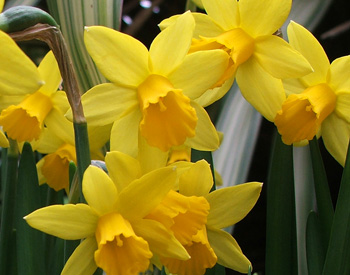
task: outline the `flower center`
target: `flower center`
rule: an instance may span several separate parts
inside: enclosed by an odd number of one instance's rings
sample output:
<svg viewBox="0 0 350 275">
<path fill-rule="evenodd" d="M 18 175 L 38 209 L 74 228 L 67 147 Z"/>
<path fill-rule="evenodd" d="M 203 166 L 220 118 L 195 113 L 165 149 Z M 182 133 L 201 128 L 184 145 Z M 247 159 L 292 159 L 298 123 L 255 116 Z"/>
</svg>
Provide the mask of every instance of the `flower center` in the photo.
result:
<svg viewBox="0 0 350 275">
<path fill-rule="evenodd" d="M 39 138 L 43 125 L 44 120 L 53 107 L 52 101 L 50 97 L 38 91 L 26 97 L 20 104 L 16 105 L 12 105 L 2 111 L 0 117 L 0 123 L 3 127 L 3 129 L 7 134 L 11 138 L 20 142 L 27 141 L 31 141 Z"/>
<path fill-rule="evenodd" d="M 254 39 L 249 35 L 241 28 L 236 28 L 225 32 L 216 37 L 210 38 L 201 37 L 200 39 L 193 39 L 193 41 L 189 53 L 204 50 L 220 49 L 224 50 L 229 54 L 231 58 L 227 68 L 225 72 L 221 78 L 214 86 L 219 86 L 223 84 L 226 80 L 232 77 L 235 73 L 239 65 L 240 65 L 249 59 L 252 55 L 254 53 L 255 45 Z"/>
<path fill-rule="evenodd" d="M 69 162 L 72 161 L 76 163 L 75 147 L 69 144 L 65 144 L 60 147 L 53 153 L 49 154 L 44 157 L 44 163 L 41 169 L 42 173 L 46 179 L 46 183 L 52 188 L 56 191 L 63 189 L 67 189 L 65 190 L 68 191 L 69 183 Z"/>
<path fill-rule="evenodd" d="M 183 96 L 182 90 L 175 89 L 168 79 L 159 75 L 150 75 L 138 88 L 138 95 L 143 118 L 140 124 L 140 130 L 141 134 L 151 146 L 155 146 L 164 151 L 168 151 L 173 146 L 182 145 L 188 137 L 193 137 L 195 134 L 195 129 L 197 122 L 197 116 L 195 110 L 190 104 L 190 99 L 184 95 Z"/>
<path fill-rule="evenodd" d="M 199 275 L 204 274 L 206 269 L 214 266 L 217 261 L 217 257 L 215 253 L 211 247 L 208 241 L 205 225 L 203 228 L 197 232 L 197 234 L 193 236 L 191 241 L 183 245 L 186 250 L 191 257 L 189 260 L 182 260 L 167 258 L 161 258 L 161 262 L 167 267 L 170 272 L 175 274 L 182 275 L 188 274 L 195 275 Z"/>
<path fill-rule="evenodd" d="M 148 268 L 152 254 L 147 243 L 143 238 L 136 236 L 129 221 L 125 220 L 119 213 L 113 212 L 100 217 L 97 227 L 95 235 L 98 246 L 94 256 L 96 264 L 108 274 L 125 275 L 131 275 L 143 272 Z"/>
<path fill-rule="evenodd" d="M 317 133 L 323 120 L 332 113 L 336 105 L 336 96 L 332 89 L 327 84 L 323 83 L 308 88 L 300 94 L 290 94 L 283 104 L 281 109 L 277 114 L 275 118 L 275 124 L 277 127 L 279 132 L 282 136 L 284 143 L 290 145 L 290 144 L 304 140 L 311 140 Z"/>
<path fill-rule="evenodd" d="M 180 194 L 174 191 L 170 191 L 160 204 L 149 214 L 145 218 L 156 220 L 163 224 L 165 227 L 173 232 L 175 237 L 183 244 L 191 240 L 193 235 L 206 224 L 210 206 L 207 200 L 203 197 L 198 197 L 194 196 L 188 197 Z"/>
</svg>

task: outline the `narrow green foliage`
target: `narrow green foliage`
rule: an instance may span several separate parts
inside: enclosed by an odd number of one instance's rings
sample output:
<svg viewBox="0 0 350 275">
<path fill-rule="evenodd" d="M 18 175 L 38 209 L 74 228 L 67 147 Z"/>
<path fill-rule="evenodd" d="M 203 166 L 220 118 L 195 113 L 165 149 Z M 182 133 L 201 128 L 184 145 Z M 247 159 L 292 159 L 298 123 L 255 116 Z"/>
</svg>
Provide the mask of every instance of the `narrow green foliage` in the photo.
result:
<svg viewBox="0 0 350 275">
<path fill-rule="evenodd" d="M 207 269 L 205 275 L 224 275 L 226 274 L 225 269 L 226 268 L 218 264 L 216 264 L 213 268 Z"/>
<path fill-rule="evenodd" d="M 307 220 L 306 233 L 306 246 L 307 260 L 308 270 L 309 274 L 322 274 L 323 267 L 326 253 L 326 247 L 324 241 L 322 238 L 321 228 L 321 224 L 318 216 L 313 210 L 309 215 Z"/>
<path fill-rule="evenodd" d="M 83 196 L 82 189 L 82 183 L 83 175 L 86 169 L 90 164 L 91 163 L 89 145 L 88 135 L 87 128 L 87 124 L 85 123 L 75 123 L 74 121 L 75 142 L 76 146 L 77 162 L 77 168 L 79 180 L 80 199 L 80 203 L 85 201 Z"/>
<path fill-rule="evenodd" d="M 45 265 L 44 234 L 41 232 L 30 227 L 25 221 L 23 217 L 41 207 L 41 202 L 36 165 L 33 152 L 29 143 L 25 143 L 23 147 L 18 170 L 18 183 L 16 201 L 16 219 L 15 223 L 16 227 L 16 236 L 18 272 L 20 274 L 25 274 L 29 275 L 33 274 L 45 274 Z M 35 248 L 35 252 L 34 254 L 33 248 Z M 33 251 L 30 253 L 27 251 Z"/>
<path fill-rule="evenodd" d="M 332 223 L 334 212 L 326 174 L 318 144 L 316 136 L 314 139 L 310 141 L 310 148 L 313 170 L 314 183 L 317 203 L 317 210 L 319 218 L 321 229 L 322 239 L 324 243 L 325 247 L 327 247 L 331 230 Z"/>
<path fill-rule="evenodd" d="M 294 175 L 293 166 L 293 147 L 285 145 L 282 141 L 280 136 L 276 132 L 274 148 L 273 148 L 267 185 L 267 218 L 266 241 L 266 274 L 273 275 L 277 275 L 281 274 L 288 275 L 292 275 L 297 274 L 298 267 L 297 260 L 296 216 L 295 209 Z"/>
<path fill-rule="evenodd" d="M 350 273 L 349 259 L 350 253 L 350 183 L 350 150 L 348 150 L 346 160 L 342 177 L 335 211 L 333 221 L 330 238 L 323 271 L 322 275 L 335 274 L 339 275 L 343 274 L 345 275 Z"/>
<path fill-rule="evenodd" d="M 17 146 L 16 142 L 10 140 L 10 148 L 7 149 L 7 160 L 1 165 L 6 165 L 6 167 L 3 167 L 2 171 L 6 171 L 5 175 L 3 175 L 4 183 L 2 202 L 1 224 L 0 233 L 0 274 L 11 274 L 11 270 L 13 270 L 13 266 L 12 263 L 15 264 L 15 261 L 11 261 L 11 256 L 13 257 L 15 253 L 10 253 L 15 249 L 14 245 L 15 241 L 14 234 L 14 218 L 15 202 L 17 181 L 18 159 L 18 155 Z"/>
</svg>

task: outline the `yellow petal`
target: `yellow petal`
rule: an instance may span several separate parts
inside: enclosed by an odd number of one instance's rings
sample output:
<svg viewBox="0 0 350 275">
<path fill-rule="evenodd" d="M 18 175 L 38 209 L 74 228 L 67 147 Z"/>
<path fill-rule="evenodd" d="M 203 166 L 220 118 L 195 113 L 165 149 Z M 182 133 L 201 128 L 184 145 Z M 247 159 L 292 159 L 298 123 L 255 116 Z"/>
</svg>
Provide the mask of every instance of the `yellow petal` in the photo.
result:
<svg viewBox="0 0 350 275">
<path fill-rule="evenodd" d="M 110 148 L 111 151 L 119 151 L 129 155 L 136 158 L 138 153 L 138 147 L 137 149 L 139 130 L 139 124 L 141 120 L 141 113 L 138 109 L 120 118 L 114 123 L 111 131 Z"/>
<path fill-rule="evenodd" d="M 199 97 L 216 83 L 220 78 L 227 68 L 229 56 L 223 50 L 213 50 L 209 51 L 203 51 L 195 52 L 186 56 L 182 64 L 168 76 L 168 78 L 175 88 L 182 89 L 183 93 L 192 100 L 193 100 Z M 209 59 L 212 62 L 208 62 Z M 205 75 L 205 78 L 201 77 Z"/>
<path fill-rule="evenodd" d="M 32 148 L 43 154 L 49 154 L 54 152 L 61 146 L 66 142 L 64 141 L 58 137 L 51 131 L 50 131 L 46 128 L 44 128 L 41 135 L 40 136 L 39 140 L 34 142 L 35 141 L 31 142 Z"/>
<path fill-rule="evenodd" d="M 96 231 L 96 240 L 99 248 L 95 252 L 95 259 L 97 266 L 101 267 L 107 274 L 112 274 L 127 275 L 138 274 L 145 271 L 148 267 L 150 263 L 149 259 L 153 256 L 149 248 L 148 243 L 142 238 L 136 235 L 129 221 L 125 219 L 118 213 L 113 212 L 103 216 L 99 219 Z"/>
<path fill-rule="evenodd" d="M 270 35 L 277 31 L 283 24 L 287 18 L 289 14 L 291 8 L 292 2 L 291 0 L 286 0 L 282 2 L 279 0 L 266 0 L 262 1 L 248 0 L 240 0 L 238 3 L 242 28 L 254 37 L 266 35 Z"/>
<path fill-rule="evenodd" d="M 322 137 L 324 144 L 326 148 L 333 157 L 344 167 L 346 158 L 347 149 L 349 144 L 350 134 L 350 127 L 349 123 L 334 114 L 332 114 L 323 122 L 322 127 Z"/>
<path fill-rule="evenodd" d="M 289 145 L 306 139 L 309 140 L 313 139 L 319 130 L 322 123 L 334 110 L 336 106 L 336 96 L 332 89 L 325 83 L 310 87 L 300 94 L 290 94 L 283 104 L 281 110 L 277 112 L 275 119 L 275 125 L 276 125 L 284 143 Z"/>
<path fill-rule="evenodd" d="M 69 164 L 72 160 L 76 165 L 76 157 L 75 146 L 68 144 L 64 144 L 58 148 L 54 153 L 49 154 L 44 157 L 44 163 L 42 167 L 41 166 L 41 171 L 45 178 L 48 185 L 56 191 L 64 189 L 68 192 L 69 188 Z"/>
<path fill-rule="evenodd" d="M 0 110 L 1 110 L 5 109 L 11 105 L 17 105 L 26 97 L 25 95 L 13 96 L 0 95 Z"/>
<path fill-rule="evenodd" d="M 0 93 L 3 95 L 23 95 L 33 93 L 39 89 L 43 82 L 35 65 L 24 53 L 10 37 L 4 32 L 0 31 L 0 41 L 1 45 L 0 58 Z"/>
<path fill-rule="evenodd" d="M 117 204 L 118 211 L 127 219 L 131 221 L 135 219 L 139 219 L 145 216 L 162 201 L 166 194 L 174 187 L 176 180 L 176 171 L 171 167 L 165 167 L 153 171 L 132 182 L 119 193 Z"/>
<path fill-rule="evenodd" d="M 36 165 L 38 177 L 38 181 L 39 185 L 41 185 L 45 183 L 46 183 L 46 179 L 43 174 L 42 175 L 41 169 L 45 161 L 45 159 L 43 158 L 39 160 Z"/>
<path fill-rule="evenodd" d="M 54 108 L 58 110 L 63 114 L 67 112 L 70 107 L 65 91 L 60 91 L 56 91 L 51 97 L 53 104 Z"/>
<path fill-rule="evenodd" d="M 106 173 L 101 169 L 97 167 L 91 165 L 84 171 L 83 184 L 83 193 L 86 200 L 91 207 L 100 215 L 102 215 L 111 211 L 112 211 L 113 207 L 116 202 L 117 198 L 117 190 L 115 185 Z"/>
<path fill-rule="evenodd" d="M 341 118 L 347 122 L 350 123 L 350 91 L 346 92 L 338 92 L 337 95 L 336 105 L 335 109 L 335 113 Z"/>
<path fill-rule="evenodd" d="M 282 104 L 286 98 L 285 95 L 282 83 L 280 80 L 273 77 L 265 71 L 263 69 L 254 59 L 250 59 L 250 60 L 240 66 L 237 71 L 236 78 L 239 87 L 244 98 L 261 114 L 269 121 L 274 121 L 276 114 L 281 108 Z"/>
<path fill-rule="evenodd" d="M 97 268 L 94 258 L 94 253 L 97 248 L 97 244 L 94 236 L 86 239 L 78 246 L 70 257 L 65 265 L 61 275 L 80 275 L 93 274 Z"/>
<path fill-rule="evenodd" d="M 148 59 L 149 57 L 147 48 L 142 43 L 130 36 L 114 30 L 101 26 L 93 26 L 91 27 L 86 27 L 84 34 L 84 41 L 87 49 L 90 55 L 103 75 L 112 82 L 121 84 L 127 87 L 131 86 L 135 87 L 147 77 L 148 73 Z"/>
<path fill-rule="evenodd" d="M 113 152 L 108 152 L 105 158 L 106 164 L 110 178 L 112 179 L 117 188 L 119 192 L 134 180 L 141 176 L 141 169 L 138 161 L 130 156 L 121 152 L 115 151 L 111 151 Z"/>
<path fill-rule="evenodd" d="M 302 83 L 302 82 L 299 77 L 299 79 L 286 79 L 282 80 L 283 85 L 286 95 L 288 96 L 291 94 L 298 94 L 304 91 L 307 87 L 306 85 Z"/>
<path fill-rule="evenodd" d="M 50 95 L 56 92 L 62 80 L 57 62 L 54 55 L 50 50 L 43 59 L 40 64 L 38 68 L 39 73 L 41 77 L 44 81 L 45 83 L 44 85 L 40 87 L 40 91 L 46 95 Z"/>
<path fill-rule="evenodd" d="M 236 0 L 202 0 L 204 8 L 209 16 L 214 19 L 214 21 L 218 23 L 224 30 L 228 30 L 233 28 L 238 27 L 240 18 L 239 17 L 238 4 Z"/>
<path fill-rule="evenodd" d="M 300 53 L 295 50 L 285 41 L 282 38 L 272 35 L 268 36 L 265 36 L 255 40 L 255 51 L 253 56 L 266 71 L 276 78 L 294 78 L 303 76 L 312 72 L 312 68 L 306 59 Z"/>
<path fill-rule="evenodd" d="M 195 110 L 190 104 L 190 99 L 182 93 L 182 90 L 174 88 L 169 80 L 163 76 L 151 74 L 138 88 L 138 93 L 140 100 L 140 105 L 143 117 L 140 123 L 140 133 L 147 141 L 149 145 L 156 147 L 165 152 L 169 150 L 173 146 L 182 145 L 187 137 L 193 137 L 195 133 L 195 129 L 197 122 L 197 118 Z"/>
<path fill-rule="evenodd" d="M 336 93 L 339 91 L 350 91 L 350 79 L 347 72 L 349 71 L 350 67 L 350 56 L 346 56 L 338 58 L 331 63 L 329 71 L 328 80 L 329 85 L 331 86 Z"/>
<path fill-rule="evenodd" d="M 292 47 L 298 51 L 307 59 L 314 70 L 314 72 L 302 77 L 302 82 L 309 86 L 312 86 L 317 84 L 326 82 L 326 79 L 330 64 L 327 56 L 324 50 L 320 44 L 314 36 L 307 29 L 291 20 L 287 30 L 289 42 Z"/>
<path fill-rule="evenodd" d="M 0 12 L 2 12 L 4 4 L 4 1 L 6 0 L 0 0 Z"/>
<path fill-rule="evenodd" d="M 188 170 L 182 173 L 179 182 L 179 192 L 186 196 L 206 196 L 209 192 L 212 187 L 213 183 L 213 179 L 211 171 L 210 166 L 205 160 L 201 160 L 190 166 Z"/>
<path fill-rule="evenodd" d="M 138 150 L 138 156 L 137 158 L 140 164 L 142 174 L 144 174 L 156 169 L 166 166 L 168 157 L 168 152 L 164 152 L 158 148 L 156 147 L 150 146 L 147 142 L 143 137 L 139 135 Z"/>
<path fill-rule="evenodd" d="M 224 266 L 242 273 L 246 274 L 251 264 L 249 260 L 245 256 L 242 252 L 239 246 L 233 237 L 228 233 L 222 230 L 213 229 L 211 228 L 207 228 L 208 239 L 210 244 L 218 258 L 218 263 Z"/>
<path fill-rule="evenodd" d="M 0 147 L 6 148 L 9 147 L 9 142 L 7 138 L 4 133 L 0 130 Z"/>
<path fill-rule="evenodd" d="M 132 109 L 139 108 L 138 106 L 137 93 L 135 89 L 127 88 L 115 85 L 110 83 L 106 83 L 95 86 L 85 93 L 82 97 L 82 102 L 84 109 L 84 113 L 88 122 L 90 126 L 100 126 L 110 124 L 114 122 L 117 118 L 123 115 L 126 111 L 130 111 Z M 71 121 L 71 112 L 68 117 Z"/>
<path fill-rule="evenodd" d="M 95 154 L 99 152 L 102 147 L 107 143 L 110 138 L 111 128 L 112 128 L 112 124 L 108 124 L 110 125 L 100 126 L 101 127 L 97 126 L 96 127 L 88 125 L 88 132 L 90 147 L 91 154 Z"/>
<path fill-rule="evenodd" d="M 70 204 L 64 205 L 54 205 L 42 208 L 35 211 L 25 217 L 24 218 L 30 226 L 46 233 L 67 240 L 73 240 L 85 238 L 94 235 L 97 224 L 98 217 L 91 207 L 85 204 L 78 204 L 76 205 Z"/>
<path fill-rule="evenodd" d="M 166 258 L 161 258 L 161 261 L 168 270 L 172 273 L 179 275 L 184 275 L 188 274 L 195 275 L 200 275 L 205 274 L 206 268 L 212 268 L 215 264 L 217 260 L 217 256 L 215 254 L 208 241 L 205 226 L 203 229 L 199 230 L 197 234 L 193 236 L 193 238 L 191 242 L 185 244 L 184 246 L 190 255 L 191 259 L 185 261 L 176 259 Z"/>
<path fill-rule="evenodd" d="M 215 228 L 222 228 L 230 226 L 238 222 L 245 217 L 254 206 L 258 199 L 259 198 L 262 186 L 262 183 L 256 182 L 252 182 L 216 190 L 210 193 L 206 197 L 210 205 L 210 212 L 208 216 L 208 226 Z"/>
<path fill-rule="evenodd" d="M 214 151 L 219 147 L 220 143 L 218 135 L 216 130 L 214 126 L 211 121 L 209 116 L 205 110 L 195 102 L 191 102 L 191 105 L 195 108 L 198 119 L 197 125 L 195 130 L 196 132 L 195 137 L 187 139 L 185 143 L 188 146 L 198 150 L 209 151 Z"/>
<path fill-rule="evenodd" d="M 174 68 L 180 65 L 187 53 L 190 46 L 193 33 L 194 25 L 194 20 L 190 12 L 186 12 L 177 19 L 175 23 L 171 25 L 160 33 L 157 36 L 151 44 L 149 52 L 151 60 L 152 66 L 152 73 L 159 74 L 165 76 L 172 72 Z M 181 43 L 177 42 L 181 41 Z"/>
<path fill-rule="evenodd" d="M 143 219 L 132 223 L 133 227 L 137 235 L 141 236 L 149 243 L 151 251 L 152 251 L 157 255 L 164 257 L 168 257 L 185 260 L 189 259 L 189 255 L 179 241 L 175 238 L 173 234 L 168 231 L 163 225 L 158 222 L 148 219 Z"/>
<path fill-rule="evenodd" d="M 188 197 L 172 190 L 165 196 L 165 197 L 160 204 L 159 204 L 144 218 L 155 220 L 160 222 L 168 229 L 172 231 L 181 244 L 185 244 L 191 242 L 192 238 L 206 223 L 209 210 L 209 204 L 204 197 L 198 197 L 194 196 Z"/>
<path fill-rule="evenodd" d="M 198 13 L 194 12 L 192 14 L 195 20 L 195 27 L 194 31 L 193 38 L 199 38 L 199 36 L 211 37 L 215 37 L 219 35 L 225 31 L 222 26 L 221 26 L 215 22 L 214 23 L 214 19 L 207 15 L 202 13 Z M 229 22 L 229 25 L 233 23 L 235 19 L 233 17 L 231 20 L 232 23 Z M 221 3 L 222 1 L 218 2 Z M 233 11 L 232 7 L 231 8 Z"/>
<path fill-rule="evenodd" d="M 212 88 L 213 89 L 209 89 L 200 96 L 199 98 L 195 99 L 195 102 L 199 104 L 200 106 L 205 107 L 209 106 L 210 105 L 218 100 L 223 97 L 232 86 L 232 85 L 234 81 L 234 76 L 224 82 L 221 86 Z"/>
<path fill-rule="evenodd" d="M 62 141 L 66 143 L 74 145 L 75 143 L 74 134 L 73 123 L 68 120 L 67 119 L 61 112 L 55 109 L 53 109 L 50 113 L 46 119 L 45 123 L 52 135 L 56 136 L 56 140 L 58 138 Z"/>
<path fill-rule="evenodd" d="M 42 130 L 44 126 L 44 121 L 49 113 L 52 109 L 53 105 L 52 104 L 51 98 L 38 91 L 34 93 L 29 95 L 18 105 L 12 105 L 2 111 L 0 118 L 0 123 L 5 131 L 9 137 L 19 142 L 26 141 L 31 141 L 34 139 L 38 139 Z"/>
</svg>

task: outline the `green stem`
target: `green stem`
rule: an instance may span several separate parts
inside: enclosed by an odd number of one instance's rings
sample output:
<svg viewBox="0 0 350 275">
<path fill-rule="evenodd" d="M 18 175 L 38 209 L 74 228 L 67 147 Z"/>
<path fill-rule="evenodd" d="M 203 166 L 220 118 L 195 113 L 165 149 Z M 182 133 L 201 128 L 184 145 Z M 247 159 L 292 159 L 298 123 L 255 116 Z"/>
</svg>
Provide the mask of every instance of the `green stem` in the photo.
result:
<svg viewBox="0 0 350 275">
<path fill-rule="evenodd" d="M 16 264 L 15 262 L 11 262 L 10 256 L 16 254 L 12 252 L 15 246 L 13 239 L 14 229 L 14 220 L 15 202 L 17 181 L 18 159 L 18 153 L 17 144 L 14 140 L 10 140 L 10 146 L 7 150 L 7 158 L 6 177 L 4 185 L 4 189 L 2 205 L 1 222 L 0 237 L 0 274 L 10 274 L 11 266 L 12 264 Z"/>
<path fill-rule="evenodd" d="M 321 154 L 319 148 L 317 139 L 316 137 L 309 143 L 312 161 L 314 182 L 317 204 L 317 212 L 319 217 L 324 243 L 327 248 L 328 244 L 334 213 L 331 197 L 328 184 L 326 172 L 323 163 Z"/>
<path fill-rule="evenodd" d="M 267 215 L 266 246 L 266 274 L 273 275 L 281 274 L 290 275 L 297 274 L 298 267 L 297 263 L 296 226 L 295 197 L 294 182 L 293 159 L 293 147 L 285 145 L 282 141 L 280 135 L 275 135 L 275 142 L 271 158 L 269 174 L 267 182 Z"/>
</svg>

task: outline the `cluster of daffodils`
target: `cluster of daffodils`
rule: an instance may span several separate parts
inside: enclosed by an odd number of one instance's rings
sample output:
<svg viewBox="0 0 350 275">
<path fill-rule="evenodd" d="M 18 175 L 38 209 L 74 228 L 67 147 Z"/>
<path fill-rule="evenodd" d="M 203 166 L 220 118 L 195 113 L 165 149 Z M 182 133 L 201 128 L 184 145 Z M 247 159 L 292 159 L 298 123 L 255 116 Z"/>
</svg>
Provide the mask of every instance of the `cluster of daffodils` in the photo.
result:
<svg viewBox="0 0 350 275">
<path fill-rule="evenodd" d="M 204 108 L 223 97 L 236 79 L 243 96 L 268 120 L 274 122 L 285 143 L 303 145 L 316 136 L 322 136 L 327 148 L 337 161 L 343 164 L 350 134 L 350 78 L 343 73 L 350 69 L 350 57 L 339 58 L 330 64 L 322 48 L 312 34 L 299 24 L 291 22 L 288 28 L 289 43 L 275 34 L 287 18 L 291 7 L 291 0 L 201 0 L 206 14 L 186 12 L 164 20 L 160 25 L 161 31 L 148 49 L 139 41 L 118 31 L 101 26 L 86 27 L 84 33 L 85 46 L 96 65 L 109 82 L 98 85 L 85 92 L 81 99 L 88 126 L 91 158 L 105 161 L 106 171 L 91 165 L 85 171 L 82 181 L 83 203 L 46 206 L 23 217 L 31 227 L 63 239 L 82 240 L 65 265 L 62 274 L 93 274 L 98 267 L 108 274 L 139 274 L 155 266 L 171 274 L 186 275 L 200 275 L 218 264 L 246 274 L 251 265 L 232 236 L 223 229 L 236 223 L 245 217 L 257 201 L 262 187 L 262 183 L 252 182 L 215 190 L 211 166 L 205 161 L 189 162 L 191 149 L 202 151 L 215 151 L 220 145 L 220 137 Z M 1 51 L 0 56 L 0 124 L 2 128 L 0 143 L 3 147 L 9 146 L 7 138 L 16 141 L 19 148 L 28 141 L 37 152 L 46 155 L 37 162 L 39 184 L 47 184 L 56 191 L 63 189 L 69 194 L 69 162 L 77 163 L 72 112 L 62 86 L 61 74 L 53 53 L 49 52 L 37 67 L 5 32 L 0 32 Z"/>
</svg>

